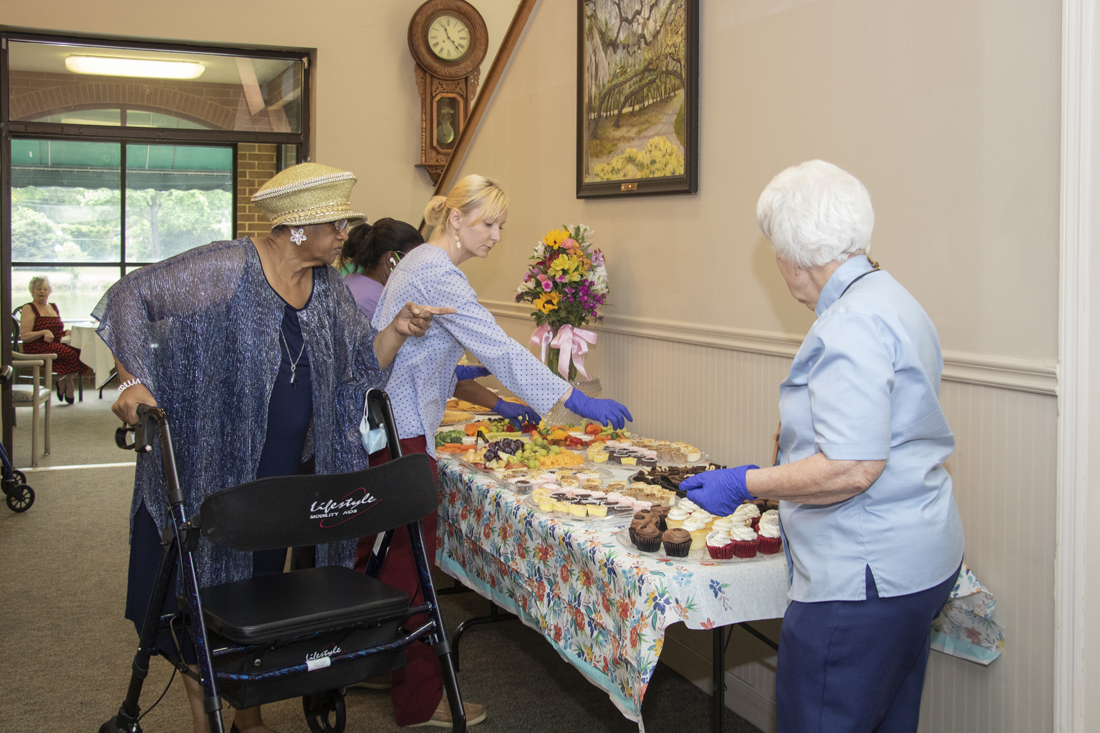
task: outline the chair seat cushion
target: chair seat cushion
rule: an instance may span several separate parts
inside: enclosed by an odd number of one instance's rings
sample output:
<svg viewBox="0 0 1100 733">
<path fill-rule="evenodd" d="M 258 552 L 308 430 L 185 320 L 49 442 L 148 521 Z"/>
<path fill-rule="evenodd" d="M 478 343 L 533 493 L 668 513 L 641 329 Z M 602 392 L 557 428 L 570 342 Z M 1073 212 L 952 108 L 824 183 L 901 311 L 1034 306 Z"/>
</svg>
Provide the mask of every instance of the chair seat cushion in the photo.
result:
<svg viewBox="0 0 1100 733">
<path fill-rule="evenodd" d="M 14 403 L 20 403 L 33 404 L 34 398 L 33 388 L 25 387 L 13 386 L 12 391 L 12 398 Z"/>
<path fill-rule="evenodd" d="M 373 578 L 344 567 L 324 566 L 234 582 L 201 589 L 205 622 L 211 631 L 237 644 L 256 644 L 285 639 L 361 622 L 399 617 L 409 605 L 409 598 L 405 593 Z"/>
</svg>

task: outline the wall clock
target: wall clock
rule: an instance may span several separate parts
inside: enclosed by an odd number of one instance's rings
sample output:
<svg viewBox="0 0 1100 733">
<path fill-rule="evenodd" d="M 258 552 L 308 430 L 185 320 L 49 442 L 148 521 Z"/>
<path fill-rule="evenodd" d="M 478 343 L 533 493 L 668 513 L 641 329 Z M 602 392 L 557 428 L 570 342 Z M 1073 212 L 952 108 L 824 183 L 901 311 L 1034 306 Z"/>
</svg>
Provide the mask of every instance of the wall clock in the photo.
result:
<svg viewBox="0 0 1100 733">
<path fill-rule="evenodd" d="M 416 84 L 421 98 L 421 159 L 418 165 L 427 171 L 433 183 L 437 182 L 456 144 L 470 111 L 470 106 L 477 92 L 481 65 L 487 53 L 488 41 L 485 22 L 476 9 L 465 0 L 428 0 L 416 10 L 409 25 L 408 44 L 415 63 Z"/>
</svg>

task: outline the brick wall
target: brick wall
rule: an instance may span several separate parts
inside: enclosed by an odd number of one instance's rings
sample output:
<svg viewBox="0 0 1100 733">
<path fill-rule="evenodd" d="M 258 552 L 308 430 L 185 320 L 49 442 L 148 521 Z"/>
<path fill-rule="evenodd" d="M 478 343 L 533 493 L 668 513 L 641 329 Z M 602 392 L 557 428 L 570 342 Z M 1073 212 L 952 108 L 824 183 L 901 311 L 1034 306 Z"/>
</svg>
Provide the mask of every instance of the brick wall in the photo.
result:
<svg viewBox="0 0 1100 733">
<path fill-rule="evenodd" d="M 36 119 L 49 115 L 75 110 L 126 107 L 170 114 L 216 129 L 274 132 L 290 132 L 291 128 L 284 111 L 277 103 L 281 97 L 282 84 L 268 85 L 268 107 L 251 114 L 241 85 L 191 81 L 149 80 L 11 70 L 9 74 L 10 119 L 15 121 Z"/>
<path fill-rule="evenodd" d="M 251 196 L 267 181 L 276 174 L 277 145 L 242 143 L 238 144 L 237 183 L 238 208 L 237 215 L 237 238 L 248 236 L 262 236 L 271 231 L 268 219 L 251 203 Z"/>
</svg>

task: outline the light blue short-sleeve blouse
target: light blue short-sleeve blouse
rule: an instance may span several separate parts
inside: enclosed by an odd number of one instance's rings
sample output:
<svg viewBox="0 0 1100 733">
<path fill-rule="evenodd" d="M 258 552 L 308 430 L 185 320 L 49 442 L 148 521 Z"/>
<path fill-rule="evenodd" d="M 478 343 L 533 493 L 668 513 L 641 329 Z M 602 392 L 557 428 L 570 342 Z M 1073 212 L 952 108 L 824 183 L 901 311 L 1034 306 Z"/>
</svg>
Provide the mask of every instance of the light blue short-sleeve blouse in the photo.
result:
<svg viewBox="0 0 1100 733">
<path fill-rule="evenodd" d="M 865 599 L 865 567 L 870 566 L 881 598 L 904 595 L 934 587 L 958 569 L 965 546 L 961 521 L 952 493 L 952 479 L 942 465 L 954 450 L 954 439 L 938 400 L 943 363 L 936 328 L 917 301 L 886 271 L 873 272 L 867 256 L 852 257 L 835 271 L 820 294 L 816 309 L 818 320 L 811 327 L 780 390 L 782 464 L 821 453 L 833 460 L 887 460 L 882 474 L 868 490 L 843 502 L 821 506 L 782 501 L 780 512 L 791 561 L 791 600 L 806 602 Z"/>
</svg>

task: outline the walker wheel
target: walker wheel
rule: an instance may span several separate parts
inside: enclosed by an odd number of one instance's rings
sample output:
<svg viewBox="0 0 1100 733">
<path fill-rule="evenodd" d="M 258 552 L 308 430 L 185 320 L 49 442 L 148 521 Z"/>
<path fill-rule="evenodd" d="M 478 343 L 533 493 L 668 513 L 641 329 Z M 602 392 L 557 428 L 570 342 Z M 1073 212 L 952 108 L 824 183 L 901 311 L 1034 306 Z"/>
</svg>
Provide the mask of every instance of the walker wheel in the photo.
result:
<svg viewBox="0 0 1100 733">
<path fill-rule="evenodd" d="M 21 471 L 17 469 L 12 469 L 12 476 L 17 484 L 26 484 L 26 479 L 25 474 Z"/>
<path fill-rule="evenodd" d="M 341 733 L 345 730 L 346 718 L 345 699 L 335 691 L 328 691 L 312 695 L 306 696 L 302 698 L 305 717 L 310 730 L 314 733 Z"/>
<path fill-rule="evenodd" d="M 7 506 L 14 512 L 19 513 L 25 512 L 33 505 L 35 498 L 35 494 L 32 488 L 24 484 L 18 484 L 6 497 Z"/>
</svg>

